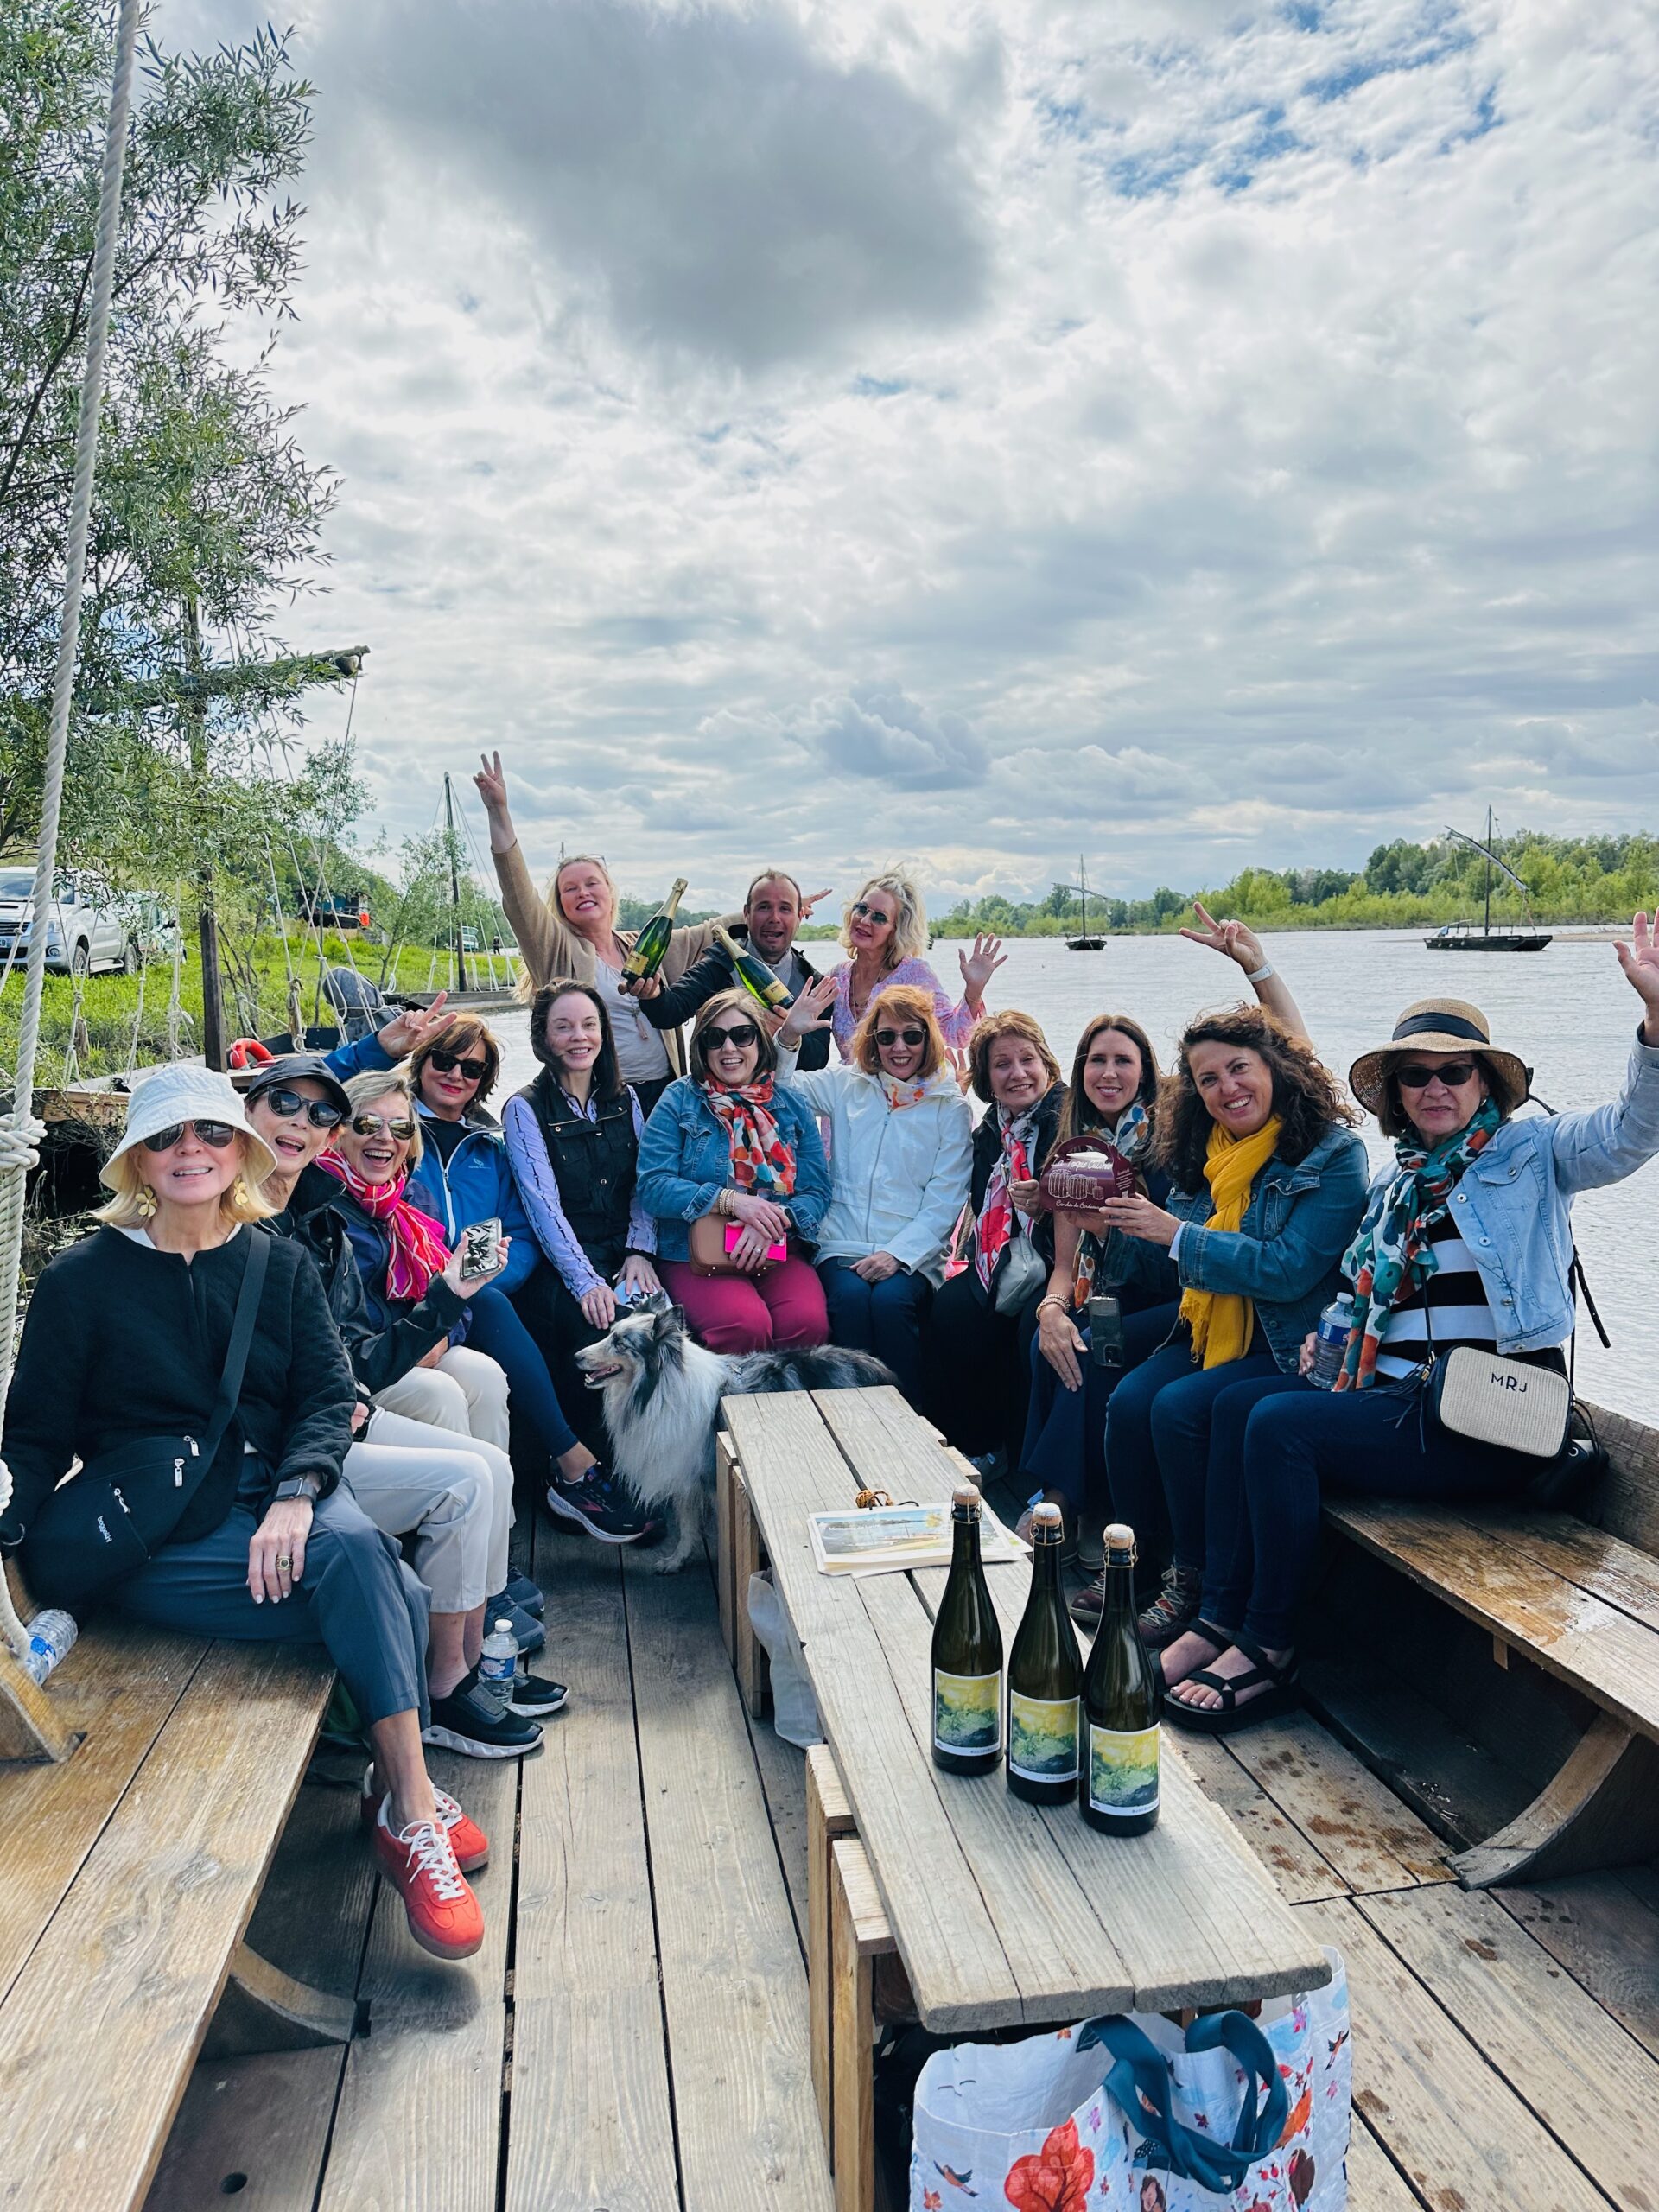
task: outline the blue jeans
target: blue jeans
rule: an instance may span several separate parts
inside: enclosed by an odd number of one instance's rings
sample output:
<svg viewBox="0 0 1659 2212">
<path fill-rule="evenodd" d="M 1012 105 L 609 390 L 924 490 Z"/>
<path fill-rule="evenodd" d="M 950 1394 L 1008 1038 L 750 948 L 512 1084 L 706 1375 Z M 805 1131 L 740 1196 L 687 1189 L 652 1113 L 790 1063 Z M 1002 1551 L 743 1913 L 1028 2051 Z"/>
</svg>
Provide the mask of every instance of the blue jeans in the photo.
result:
<svg viewBox="0 0 1659 2212">
<path fill-rule="evenodd" d="M 817 1272 L 823 1287 L 833 1344 L 875 1355 L 892 1369 L 899 1388 L 912 1407 L 921 1403 L 921 1333 L 923 1319 L 931 1300 L 931 1286 L 925 1276 L 900 1270 L 880 1282 L 869 1283 L 855 1273 L 849 1261 L 831 1258 L 818 1262 Z"/>
<path fill-rule="evenodd" d="M 1216 1404 L 1211 1429 L 1208 1490 L 1210 1537 L 1202 1613 L 1220 1627 L 1238 1628 L 1269 1649 L 1285 1649 L 1295 1642 L 1294 1614 L 1311 1580 L 1318 1546 L 1322 1491 L 1351 1491 L 1398 1498 L 1454 1502 L 1500 1499 L 1522 1486 L 1536 1465 L 1524 1456 L 1465 1440 L 1442 1429 L 1427 1414 L 1419 1391 L 1379 1388 L 1332 1395 L 1292 1376 L 1229 1390 Z"/>
<path fill-rule="evenodd" d="M 471 1348 L 495 1360 L 507 1375 L 511 1401 L 515 1412 L 530 1421 L 545 1449 L 556 1459 L 579 1441 L 563 1411 L 543 1356 L 505 1294 L 490 1287 L 475 1294 L 469 1303 L 465 1342 Z"/>
<path fill-rule="evenodd" d="M 1190 1340 L 1185 1331 L 1176 1341 L 1154 1352 L 1125 1377 L 1110 1400 L 1106 1425 L 1107 1476 L 1115 1515 L 1139 1531 L 1156 1529 L 1166 1507 L 1173 1541 L 1173 1564 L 1194 1573 L 1202 1572 L 1205 1555 L 1205 1485 L 1212 1409 L 1222 1394 L 1241 1383 L 1277 1375 L 1274 1362 L 1258 1335 L 1243 1358 L 1211 1369 L 1194 1367 Z"/>
<path fill-rule="evenodd" d="M 196 1541 L 163 1546 L 140 1571 L 111 1594 L 118 1611 L 149 1624 L 207 1637 L 251 1642 L 289 1642 L 326 1648 L 364 1719 L 371 1723 L 412 1709 L 424 1726 L 429 1719 L 424 1660 L 428 1638 L 429 1592 L 402 1559 L 396 1541 L 373 1527 L 346 1487 L 317 1500 L 307 1542 L 302 1575 L 287 1600 L 255 1605 L 248 1586 L 249 1548 L 260 1518 L 245 1494 L 218 1528 Z"/>
<path fill-rule="evenodd" d="M 1088 1348 L 1078 1357 L 1084 1381 L 1079 1390 L 1069 1389 L 1041 1352 L 1039 1338 L 1033 1337 L 1030 1351 L 1031 1398 L 1020 1464 L 1021 1476 L 1043 1490 L 1064 1496 L 1071 1516 L 1108 1497 L 1105 1431 L 1109 1403 L 1129 1371 L 1145 1361 L 1167 1338 L 1179 1309 L 1172 1302 L 1122 1315 L 1123 1358 L 1122 1365 L 1109 1370 L 1094 1364 Z M 1078 1324 L 1087 1348 L 1091 1332 Z"/>
</svg>

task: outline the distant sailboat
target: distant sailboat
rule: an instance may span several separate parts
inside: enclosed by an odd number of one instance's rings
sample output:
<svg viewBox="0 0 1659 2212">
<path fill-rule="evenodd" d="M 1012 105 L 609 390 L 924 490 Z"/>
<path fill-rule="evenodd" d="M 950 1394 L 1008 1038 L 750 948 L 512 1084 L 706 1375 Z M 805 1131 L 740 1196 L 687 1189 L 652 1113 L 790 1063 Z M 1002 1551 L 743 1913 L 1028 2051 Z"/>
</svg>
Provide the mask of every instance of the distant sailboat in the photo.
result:
<svg viewBox="0 0 1659 2212">
<path fill-rule="evenodd" d="M 1472 923 L 1461 921 L 1449 924 L 1425 940 L 1427 949 L 1450 952 L 1537 952 L 1546 948 L 1552 940 L 1551 933 L 1535 929 L 1493 929 L 1491 921 L 1491 873 L 1494 866 L 1520 890 L 1527 907 L 1528 921 L 1532 922 L 1529 892 L 1523 880 L 1491 849 L 1493 840 L 1493 811 L 1489 806 L 1484 844 L 1448 825 L 1446 834 L 1482 855 L 1485 862 L 1484 919 L 1478 931 Z"/>
<path fill-rule="evenodd" d="M 1075 951 L 1097 951 L 1104 948 L 1106 938 L 1100 934 L 1091 934 L 1089 931 L 1088 904 L 1089 893 L 1084 859 L 1080 854 L 1079 863 L 1079 880 L 1076 885 L 1065 887 L 1078 893 L 1082 904 L 1080 933 L 1066 937 L 1068 949 Z"/>
</svg>

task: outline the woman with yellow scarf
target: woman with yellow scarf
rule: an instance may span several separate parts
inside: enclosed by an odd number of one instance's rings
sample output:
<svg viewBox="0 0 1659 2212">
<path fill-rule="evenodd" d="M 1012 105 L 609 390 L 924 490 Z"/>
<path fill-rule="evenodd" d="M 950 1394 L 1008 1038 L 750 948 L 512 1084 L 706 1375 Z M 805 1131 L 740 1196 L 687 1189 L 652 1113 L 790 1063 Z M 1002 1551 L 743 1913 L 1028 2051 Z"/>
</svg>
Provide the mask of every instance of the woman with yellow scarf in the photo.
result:
<svg viewBox="0 0 1659 2212">
<path fill-rule="evenodd" d="M 1303 1340 L 1338 1284 L 1338 1265 L 1363 1209 L 1369 1171 L 1363 1143 L 1348 1125 L 1357 1118 L 1303 1035 L 1267 1007 L 1241 1006 L 1190 1024 L 1159 1105 L 1158 1160 L 1172 1180 L 1166 1208 L 1140 1197 L 1114 1200 L 1103 1210 L 1111 1226 L 1169 1252 L 1181 1287 L 1179 1321 L 1171 1341 L 1123 1378 L 1109 1403 L 1105 1452 L 1114 1515 L 1150 1535 L 1167 1516 L 1173 1552 L 1158 1596 L 1140 1618 L 1141 1639 L 1161 1652 L 1164 1680 L 1172 1686 L 1220 1656 L 1197 1618 L 1205 1560 L 1207 1465 L 1211 1422 L 1225 1392 L 1279 1375 L 1295 1376 Z"/>
</svg>

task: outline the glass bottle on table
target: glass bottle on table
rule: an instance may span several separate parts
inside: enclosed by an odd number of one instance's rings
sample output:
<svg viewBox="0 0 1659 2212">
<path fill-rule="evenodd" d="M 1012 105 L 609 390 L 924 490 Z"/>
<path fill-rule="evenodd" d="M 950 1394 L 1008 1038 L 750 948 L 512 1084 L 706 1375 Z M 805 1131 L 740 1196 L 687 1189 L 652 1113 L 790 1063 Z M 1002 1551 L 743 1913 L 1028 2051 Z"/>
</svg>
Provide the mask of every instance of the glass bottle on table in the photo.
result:
<svg viewBox="0 0 1659 2212">
<path fill-rule="evenodd" d="M 1082 1707 L 1084 1738 L 1078 1803 L 1085 1822 L 1100 1831 L 1126 1836 L 1147 1832 L 1156 1824 L 1160 1805 L 1161 1688 L 1137 1631 L 1134 1572 L 1136 1554 L 1133 1530 L 1118 1522 L 1105 1529 L 1104 1599 L 1101 1619 L 1084 1676 Z"/>
<path fill-rule="evenodd" d="M 656 975 L 668 950 L 677 906 L 687 888 L 687 879 L 676 879 L 663 906 L 644 925 L 622 965 L 621 974 L 626 982 L 642 982 Z"/>
<path fill-rule="evenodd" d="M 1025 1611 L 1012 1645 L 1008 1662 L 1007 1788 L 1016 1795 L 1036 1803 L 1068 1802 L 1078 1788 L 1080 1712 L 1083 1665 L 1059 1579 L 1064 1519 L 1059 1506 L 1045 1502 L 1033 1512 L 1032 1579 Z"/>
<path fill-rule="evenodd" d="M 791 994 L 767 964 L 749 949 L 738 943 L 718 921 L 712 925 L 714 934 L 744 990 L 763 1007 L 782 1011 L 791 1004 Z"/>
<path fill-rule="evenodd" d="M 963 1483 L 954 1488 L 952 1507 L 953 1543 L 951 1567 L 934 1622 L 931 1646 L 932 1705 L 932 1755 L 935 1764 L 946 1771 L 967 1775 L 988 1775 L 1001 1762 L 1002 1748 L 1003 1651 L 1001 1635 L 987 1584 L 980 1549 L 981 1495 L 974 1484 Z"/>
</svg>

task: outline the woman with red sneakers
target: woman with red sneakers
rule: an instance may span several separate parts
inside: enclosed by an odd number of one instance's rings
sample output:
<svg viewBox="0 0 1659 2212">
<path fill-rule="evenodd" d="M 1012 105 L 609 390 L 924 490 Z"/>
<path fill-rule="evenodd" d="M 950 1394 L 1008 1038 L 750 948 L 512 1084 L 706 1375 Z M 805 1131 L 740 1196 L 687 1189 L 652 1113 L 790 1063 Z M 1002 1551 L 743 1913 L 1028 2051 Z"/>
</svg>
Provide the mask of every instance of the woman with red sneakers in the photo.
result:
<svg viewBox="0 0 1659 2212">
<path fill-rule="evenodd" d="M 254 1227 L 273 1210 L 259 1192 L 276 1160 L 226 1076 L 179 1063 L 135 1088 L 122 1140 L 100 1176 L 112 1195 L 96 1232 L 55 1257 L 41 1274 L 29 1305 L 8 1403 L 5 1447 L 14 1482 L 0 1545 L 17 1545 L 35 1595 L 80 1615 L 99 1602 L 148 1624 L 212 1637 L 324 1647 L 365 1720 L 373 1750 L 374 1847 L 382 1869 L 403 1897 L 413 1939 L 440 1958 L 465 1958 L 482 1945 L 483 1915 L 461 1870 L 487 1858 L 488 1842 L 454 1802 L 435 1792 L 423 1762 L 428 1593 L 340 1482 L 355 1397 L 351 1370 L 312 1262 L 298 1245 Z"/>
</svg>

